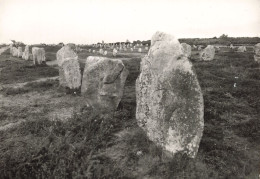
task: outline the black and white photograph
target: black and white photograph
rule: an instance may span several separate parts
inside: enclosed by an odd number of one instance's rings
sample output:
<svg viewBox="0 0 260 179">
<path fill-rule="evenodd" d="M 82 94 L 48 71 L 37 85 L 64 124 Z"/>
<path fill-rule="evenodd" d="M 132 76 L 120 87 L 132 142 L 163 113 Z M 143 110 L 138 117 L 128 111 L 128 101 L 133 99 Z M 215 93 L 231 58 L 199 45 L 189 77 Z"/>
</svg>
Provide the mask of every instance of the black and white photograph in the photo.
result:
<svg viewBox="0 0 260 179">
<path fill-rule="evenodd" d="M 0 0 L 0 179 L 260 179 L 260 0 Z"/>
</svg>

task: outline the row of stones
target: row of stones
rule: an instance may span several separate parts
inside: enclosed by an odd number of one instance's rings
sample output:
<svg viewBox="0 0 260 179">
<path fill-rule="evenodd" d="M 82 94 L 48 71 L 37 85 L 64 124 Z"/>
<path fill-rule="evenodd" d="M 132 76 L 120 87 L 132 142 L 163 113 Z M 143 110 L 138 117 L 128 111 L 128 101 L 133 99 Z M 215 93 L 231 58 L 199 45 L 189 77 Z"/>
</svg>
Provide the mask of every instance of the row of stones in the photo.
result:
<svg viewBox="0 0 260 179">
<path fill-rule="evenodd" d="M 45 52 L 44 48 L 34 47 L 32 47 L 32 55 L 29 51 L 29 45 L 26 45 L 25 48 L 24 52 L 22 51 L 22 47 L 18 47 L 18 48 L 12 46 L 14 45 L 10 45 L 10 54 L 13 56 L 24 59 L 25 60 L 33 60 L 34 65 L 40 65 L 44 63 L 45 63 Z"/>
<path fill-rule="evenodd" d="M 196 156 L 198 150 L 204 127 L 204 105 L 202 92 L 196 75 L 188 58 L 191 56 L 191 46 L 184 43 L 180 44 L 176 38 L 170 35 L 158 31 L 152 38 L 151 43 L 151 47 L 148 53 L 141 61 L 141 72 L 136 81 L 136 117 L 138 125 L 143 128 L 150 140 L 151 140 L 164 149 L 165 153 L 171 156 L 179 152 L 185 153 L 192 158 Z M 128 71 L 121 60 L 102 57 L 95 57 L 91 56 L 86 59 L 82 80 L 77 55 L 69 46 L 65 46 L 57 52 L 57 58 L 59 66 L 60 78 L 60 85 L 73 89 L 80 88 L 83 95 L 91 106 L 105 109 L 111 111 L 116 109 L 123 95 L 125 81 L 128 75 Z M 208 45 L 200 54 L 202 60 L 213 60 L 215 53 L 215 46 Z"/>
<path fill-rule="evenodd" d="M 117 47 L 119 48 L 114 48 L 112 52 L 113 56 L 117 56 L 118 51 L 123 51 L 121 50 L 126 51 L 127 51 L 127 48 L 121 48 Z M 106 50 L 104 51 L 103 49 L 99 49 L 98 53 L 101 55 L 107 56 L 105 55 L 107 55 L 107 51 Z M 96 50 L 95 49 L 91 50 L 93 49 L 89 49 L 88 51 L 94 53 L 96 53 Z M 140 52 L 142 52 L 142 48 L 138 48 L 138 52 L 142 53 Z M 133 52 L 135 48 L 130 48 L 130 51 Z M 147 47 L 145 47 L 145 50 L 149 50 L 149 48 Z"/>
<path fill-rule="evenodd" d="M 203 113 L 204 107 L 202 94 L 198 80 L 187 55 L 184 52 L 183 47 L 175 37 L 164 33 L 158 32 L 152 37 L 149 53 L 141 60 L 141 72 L 136 81 L 136 98 L 137 102 L 136 111 L 136 118 L 139 126 L 144 129 L 150 139 L 163 148 L 166 154 L 173 155 L 178 152 L 186 153 L 191 157 L 195 157 L 197 152 L 202 135 L 204 123 L 203 118 Z M 60 80 L 60 85 L 72 89 L 80 88 L 82 96 L 85 96 L 86 100 L 91 106 L 105 109 L 109 111 L 116 109 L 123 95 L 124 84 L 128 75 L 128 71 L 120 59 L 114 59 L 103 57 L 97 57 L 89 56 L 86 60 L 83 76 L 81 77 L 78 55 L 68 46 L 63 46 L 57 53 L 57 59 L 59 68 Z"/>
<path fill-rule="evenodd" d="M 117 48 L 128 48 L 133 47 L 135 50 L 135 48 L 141 46 L 139 47 L 146 46 L 148 47 L 149 46 L 148 44 L 144 45 L 141 43 L 142 44 L 138 44 L 138 43 L 134 45 L 131 43 L 128 44 L 122 43 L 118 44 L 93 44 L 92 47 L 99 48 L 112 48 L 110 49 Z"/>
</svg>

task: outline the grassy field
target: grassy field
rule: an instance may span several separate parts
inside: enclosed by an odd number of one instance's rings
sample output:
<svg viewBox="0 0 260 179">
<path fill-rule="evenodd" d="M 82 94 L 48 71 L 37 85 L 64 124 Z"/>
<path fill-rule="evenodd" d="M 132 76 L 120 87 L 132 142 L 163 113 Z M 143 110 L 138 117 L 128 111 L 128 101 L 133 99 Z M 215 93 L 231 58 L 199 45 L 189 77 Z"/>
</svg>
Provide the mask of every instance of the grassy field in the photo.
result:
<svg viewBox="0 0 260 179">
<path fill-rule="evenodd" d="M 140 53 L 134 52 L 120 53 L 117 58 L 122 58 L 125 65 L 130 72 L 125 85 L 124 95 L 118 109 L 113 115 L 103 114 L 97 109 L 92 109 L 86 105 L 85 101 L 80 94 L 66 94 L 63 90 L 59 89 L 58 80 L 34 81 L 38 79 L 53 77 L 58 75 L 57 69 L 49 66 L 33 67 L 31 62 L 12 57 L 5 53 L 0 56 L 0 82 L 2 86 L 0 93 L 0 178 L 122 178 L 155 178 L 206 179 L 211 178 L 240 179 L 258 179 L 260 165 L 260 122 L 259 118 L 260 104 L 260 86 L 259 65 L 253 59 L 253 52 L 249 51 L 244 53 L 236 52 L 226 49 L 221 49 L 216 55 L 214 61 L 204 62 L 198 60 L 199 52 L 193 51 L 191 59 L 198 77 L 203 92 L 205 107 L 205 127 L 197 158 L 191 159 L 178 153 L 174 159 L 168 159 L 163 153 L 161 149 L 148 140 L 144 132 L 137 126 L 135 116 L 135 81 L 140 72 L 140 61 L 146 52 Z M 84 49 L 79 55 L 82 69 L 86 57 L 93 54 Z M 47 47 L 46 50 L 54 59 L 57 48 Z M 111 49 L 107 55 L 112 58 Z M 18 83 L 28 82 L 23 85 L 17 86 Z M 13 127 L 8 126 L 13 123 Z"/>
</svg>

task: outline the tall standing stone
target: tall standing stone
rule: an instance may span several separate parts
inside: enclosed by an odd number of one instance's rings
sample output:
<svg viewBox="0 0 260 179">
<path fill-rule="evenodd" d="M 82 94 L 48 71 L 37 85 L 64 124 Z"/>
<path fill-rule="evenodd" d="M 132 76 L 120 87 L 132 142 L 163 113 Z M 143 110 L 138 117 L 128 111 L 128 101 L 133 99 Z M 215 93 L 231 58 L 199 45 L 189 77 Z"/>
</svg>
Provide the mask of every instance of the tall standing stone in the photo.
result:
<svg viewBox="0 0 260 179">
<path fill-rule="evenodd" d="M 36 64 L 36 66 L 39 65 L 44 64 L 45 62 L 45 52 L 44 48 L 34 47 L 32 47 L 33 62 L 35 66 Z"/>
<path fill-rule="evenodd" d="M 22 58 L 25 60 L 29 60 L 30 53 L 29 52 L 29 45 L 26 45 L 25 48 Z"/>
<path fill-rule="evenodd" d="M 18 47 L 18 54 L 17 55 L 19 58 L 22 57 L 23 54 L 22 47 Z"/>
<path fill-rule="evenodd" d="M 107 110 L 112 111 L 116 109 L 123 95 L 123 92 L 125 81 L 128 75 L 128 71 L 125 67 L 122 61 L 118 59 L 112 59 L 104 57 L 95 57 L 91 56 L 87 58 L 83 75 L 82 82 L 81 91 L 82 95 L 86 97 L 86 99 L 91 106 L 96 107 L 100 107 Z"/>
<path fill-rule="evenodd" d="M 12 56 L 17 57 L 18 57 L 18 49 L 16 47 L 12 47 Z"/>
<path fill-rule="evenodd" d="M 140 49 L 139 47 L 138 52 L 140 52 L 141 54 L 142 50 L 141 47 Z"/>
<path fill-rule="evenodd" d="M 214 46 L 210 45 L 208 45 L 200 54 L 200 59 L 204 61 L 210 61 L 214 59 L 215 54 L 215 50 Z"/>
<path fill-rule="evenodd" d="M 192 52 L 191 47 L 190 45 L 185 43 L 181 43 L 182 48 L 184 55 L 186 55 L 189 59 L 191 56 L 191 50 Z"/>
<path fill-rule="evenodd" d="M 79 89 L 81 85 L 81 77 L 80 66 L 78 60 L 78 56 L 74 50 L 69 46 L 65 45 L 67 46 L 62 47 L 57 53 L 56 56 L 59 68 L 59 76 L 60 86 L 67 87 L 70 89 Z"/>
<path fill-rule="evenodd" d="M 185 153 L 192 158 L 195 157 L 198 150 L 204 127 L 204 118 L 203 120 L 204 110 L 203 97 L 200 86 L 195 73 L 194 73 L 192 65 L 184 54 L 180 44 L 177 39 L 167 34 L 160 32 L 156 32 L 151 39 L 151 46 L 147 56 L 144 57 L 141 62 L 141 72 L 136 81 L 136 98 L 137 102 L 136 111 L 136 117 L 138 125 L 143 128 L 150 140 L 151 140 L 163 148 L 165 152 L 171 156 L 178 152 Z"/>
</svg>

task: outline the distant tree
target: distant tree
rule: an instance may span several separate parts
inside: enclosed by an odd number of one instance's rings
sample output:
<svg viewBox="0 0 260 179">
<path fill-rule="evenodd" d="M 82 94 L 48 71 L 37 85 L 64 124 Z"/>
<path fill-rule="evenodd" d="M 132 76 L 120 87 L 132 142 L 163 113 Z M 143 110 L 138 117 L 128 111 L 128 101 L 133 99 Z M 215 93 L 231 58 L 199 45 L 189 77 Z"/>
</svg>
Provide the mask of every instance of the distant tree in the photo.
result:
<svg viewBox="0 0 260 179">
<path fill-rule="evenodd" d="M 227 39 L 228 37 L 228 35 L 224 34 L 223 34 L 218 38 L 223 39 Z"/>
</svg>

